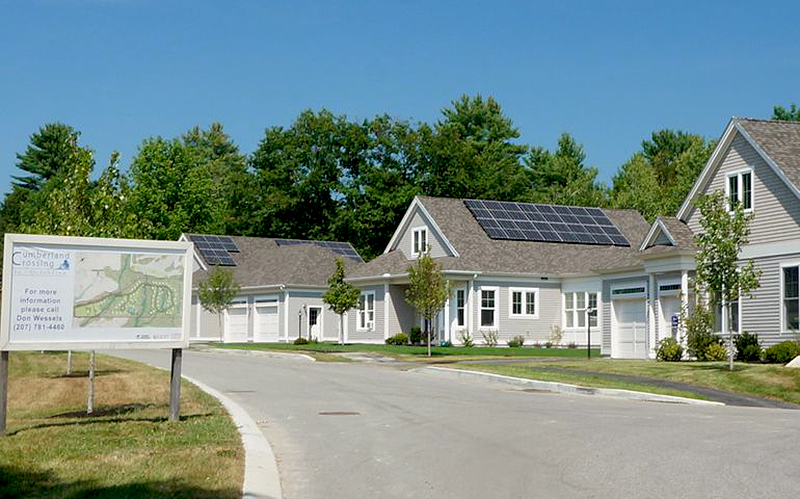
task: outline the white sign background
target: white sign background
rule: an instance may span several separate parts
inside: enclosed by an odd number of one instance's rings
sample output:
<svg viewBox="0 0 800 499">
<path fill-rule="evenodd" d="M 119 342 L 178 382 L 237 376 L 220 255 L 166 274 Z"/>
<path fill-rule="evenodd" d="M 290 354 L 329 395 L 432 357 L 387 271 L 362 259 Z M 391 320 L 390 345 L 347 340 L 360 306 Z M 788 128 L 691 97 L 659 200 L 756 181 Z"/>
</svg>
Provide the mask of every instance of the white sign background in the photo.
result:
<svg viewBox="0 0 800 499">
<path fill-rule="evenodd" d="M 114 349 L 119 348 L 182 348 L 187 346 L 190 315 L 192 260 L 192 242 L 155 241 L 6 234 L 4 247 L 2 309 L 0 316 L 0 350 Z M 115 287 L 114 273 L 117 269 L 115 265 L 142 271 L 146 285 L 139 285 L 142 294 L 134 297 L 147 306 L 159 305 L 172 311 L 172 315 L 151 313 L 143 307 L 140 311 L 126 308 L 123 300 L 103 300 Z M 98 298 L 83 300 L 83 295 L 89 293 Z"/>
</svg>

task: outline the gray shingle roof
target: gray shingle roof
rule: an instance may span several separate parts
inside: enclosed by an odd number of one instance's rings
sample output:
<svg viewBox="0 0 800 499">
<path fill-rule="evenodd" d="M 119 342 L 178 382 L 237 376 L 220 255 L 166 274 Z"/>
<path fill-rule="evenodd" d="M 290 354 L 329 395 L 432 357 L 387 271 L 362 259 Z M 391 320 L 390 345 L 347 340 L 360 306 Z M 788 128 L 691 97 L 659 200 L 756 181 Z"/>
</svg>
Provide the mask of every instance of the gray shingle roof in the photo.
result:
<svg viewBox="0 0 800 499">
<path fill-rule="evenodd" d="M 604 209 L 606 214 L 631 243 L 631 247 L 608 246 L 524 241 L 496 240 L 490 239 L 460 199 L 440 198 L 420 196 L 419 200 L 460 255 L 459 257 L 445 257 L 436 259 L 444 270 L 471 271 L 481 271 L 485 273 L 512 273 L 569 276 L 611 269 L 642 265 L 641 254 L 638 249 L 650 229 L 650 225 L 637 211 Z M 411 262 L 397 249 L 380 256 L 349 274 L 348 277 L 362 277 L 379 276 L 385 273 L 396 274 L 405 273 Z"/>
<path fill-rule="evenodd" d="M 235 282 L 243 287 L 265 286 L 282 284 L 308 286 L 327 286 L 327 280 L 334 271 L 336 258 L 342 259 L 348 272 L 352 271 L 363 264 L 340 256 L 328 249 L 312 244 L 300 244 L 288 246 L 280 246 L 271 238 L 231 236 L 240 251 L 236 253 L 230 253 L 237 266 L 223 267 L 232 271 Z M 207 278 L 207 272 L 201 269 L 194 273 L 193 280 L 196 283 Z"/>
<path fill-rule="evenodd" d="M 682 221 L 676 217 L 657 217 L 664 225 L 669 233 L 675 240 L 675 246 L 658 245 L 654 245 L 647 248 L 643 251 L 644 255 L 665 254 L 686 251 L 697 251 L 694 235 L 687 225 Z"/>
<path fill-rule="evenodd" d="M 734 118 L 738 123 L 758 144 L 771 159 L 779 166 L 786 176 L 796 187 L 800 189 L 800 122 L 768 120 L 760 120 L 748 118 Z"/>
</svg>

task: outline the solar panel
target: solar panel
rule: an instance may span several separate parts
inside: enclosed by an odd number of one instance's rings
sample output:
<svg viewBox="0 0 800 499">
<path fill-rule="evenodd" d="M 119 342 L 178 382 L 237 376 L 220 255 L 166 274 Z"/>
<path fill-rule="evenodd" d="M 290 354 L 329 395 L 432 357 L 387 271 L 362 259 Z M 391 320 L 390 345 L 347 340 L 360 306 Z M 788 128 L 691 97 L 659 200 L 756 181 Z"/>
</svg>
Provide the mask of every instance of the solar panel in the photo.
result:
<svg viewBox="0 0 800 499">
<path fill-rule="evenodd" d="M 331 241 L 308 240 L 292 239 L 273 239 L 280 246 L 288 246 L 304 244 L 312 244 L 329 250 L 337 254 L 358 262 L 363 262 L 363 260 L 350 243 L 345 242 Z"/>
<path fill-rule="evenodd" d="M 522 240 L 545 242 L 562 242 L 582 244 L 627 246 L 631 244 L 601 209 L 596 208 L 475 200 L 464 200 L 465 204 L 489 237 L 493 239 Z"/>
<path fill-rule="evenodd" d="M 231 237 L 227 236 L 205 235 L 198 235 L 194 234 L 187 237 L 194 243 L 195 247 L 205 261 L 210 265 L 237 266 L 229 252 L 239 252 L 238 248 Z"/>
</svg>

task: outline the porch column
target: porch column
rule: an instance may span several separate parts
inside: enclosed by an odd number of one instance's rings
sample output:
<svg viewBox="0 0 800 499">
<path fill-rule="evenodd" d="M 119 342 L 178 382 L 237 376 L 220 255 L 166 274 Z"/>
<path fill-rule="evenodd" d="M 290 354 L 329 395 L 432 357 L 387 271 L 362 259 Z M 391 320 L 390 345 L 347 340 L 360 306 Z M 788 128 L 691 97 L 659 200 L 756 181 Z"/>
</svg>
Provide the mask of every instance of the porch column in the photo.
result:
<svg viewBox="0 0 800 499">
<path fill-rule="evenodd" d="M 387 339 L 389 338 L 389 321 L 390 301 L 389 284 L 384 282 L 384 322 L 383 326 L 384 328 L 384 338 Z"/>
<path fill-rule="evenodd" d="M 452 342 L 451 334 L 450 313 L 450 308 L 451 296 L 448 296 L 445 301 L 444 310 L 444 335 L 445 341 L 449 341 Z M 448 291 L 450 288 L 450 281 L 447 281 Z"/>
<path fill-rule="evenodd" d="M 468 311 L 467 329 L 471 337 L 476 341 L 475 334 L 476 332 L 474 328 L 474 280 L 470 279 L 468 285 L 468 295 L 467 299 Z"/>
<path fill-rule="evenodd" d="M 289 340 L 289 293 L 287 289 L 284 293 L 284 339 L 287 343 Z"/>
<path fill-rule="evenodd" d="M 655 320 L 657 294 L 655 274 L 651 273 L 647 275 L 649 279 L 648 306 L 647 312 L 648 316 L 648 351 L 647 353 L 649 358 L 655 358 L 655 349 L 658 339 L 658 335 L 656 331 L 656 318 Z"/>
<path fill-rule="evenodd" d="M 681 273 L 681 296 L 680 294 L 682 316 L 688 316 L 689 310 L 689 301 L 688 270 L 682 270 Z M 686 328 L 683 320 L 679 326 L 679 340 L 685 351 L 686 345 Z"/>
</svg>

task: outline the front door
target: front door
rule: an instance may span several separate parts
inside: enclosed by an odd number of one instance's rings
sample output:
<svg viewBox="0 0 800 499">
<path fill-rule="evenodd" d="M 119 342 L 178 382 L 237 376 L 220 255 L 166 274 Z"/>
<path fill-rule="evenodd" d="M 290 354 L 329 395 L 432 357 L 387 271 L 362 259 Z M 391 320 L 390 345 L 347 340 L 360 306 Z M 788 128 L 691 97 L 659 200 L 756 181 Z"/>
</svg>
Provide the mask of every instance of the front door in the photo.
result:
<svg viewBox="0 0 800 499">
<path fill-rule="evenodd" d="M 320 331 L 321 327 L 321 321 L 322 311 L 321 307 L 308 307 L 308 324 L 309 338 L 321 339 Z"/>
</svg>

